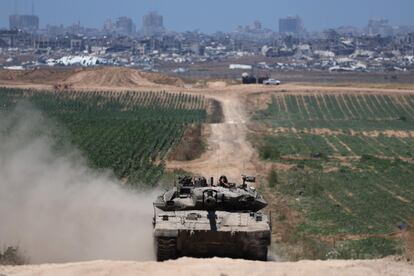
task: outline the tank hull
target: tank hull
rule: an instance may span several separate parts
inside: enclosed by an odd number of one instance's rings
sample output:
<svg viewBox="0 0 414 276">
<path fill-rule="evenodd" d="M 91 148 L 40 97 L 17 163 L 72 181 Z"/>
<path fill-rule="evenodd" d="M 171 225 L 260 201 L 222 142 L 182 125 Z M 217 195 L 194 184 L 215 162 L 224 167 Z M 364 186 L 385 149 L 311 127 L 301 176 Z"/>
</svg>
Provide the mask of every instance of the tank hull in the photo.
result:
<svg viewBox="0 0 414 276">
<path fill-rule="evenodd" d="M 242 213 L 203 211 L 185 211 L 165 212 L 157 209 L 154 219 L 154 236 L 156 240 L 157 257 L 158 261 L 162 261 L 183 256 L 196 257 L 222 257 L 239 258 L 265 261 L 267 258 L 267 249 L 270 244 L 270 224 L 268 218 L 260 212 Z"/>
</svg>

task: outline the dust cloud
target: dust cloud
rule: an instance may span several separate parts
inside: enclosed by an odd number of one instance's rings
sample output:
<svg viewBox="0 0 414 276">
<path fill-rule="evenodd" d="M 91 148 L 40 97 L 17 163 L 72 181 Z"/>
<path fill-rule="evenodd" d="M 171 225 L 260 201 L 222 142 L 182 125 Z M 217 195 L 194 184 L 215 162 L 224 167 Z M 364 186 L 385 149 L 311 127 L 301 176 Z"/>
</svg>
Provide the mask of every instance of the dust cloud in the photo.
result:
<svg viewBox="0 0 414 276">
<path fill-rule="evenodd" d="M 40 113 L 27 105 L 20 105 L 10 114 L 0 113 L 0 250 L 8 246 L 18 246 L 30 263 L 65 262 L 105 259 L 118 260 L 150 260 L 154 259 L 152 236 L 152 202 L 155 193 L 134 192 L 123 187 L 110 173 L 97 172 L 87 167 L 85 160 L 77 150 L 59 145 L 54 138 L 59 131 L 55 124 Z"/>
</svg>

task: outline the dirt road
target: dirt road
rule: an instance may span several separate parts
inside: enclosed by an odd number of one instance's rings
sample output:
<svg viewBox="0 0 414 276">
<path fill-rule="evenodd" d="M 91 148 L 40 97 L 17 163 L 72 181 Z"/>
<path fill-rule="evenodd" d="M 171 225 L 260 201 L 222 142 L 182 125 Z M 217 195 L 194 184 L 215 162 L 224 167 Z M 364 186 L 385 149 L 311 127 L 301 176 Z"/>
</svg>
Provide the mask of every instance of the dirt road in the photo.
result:
<svg viewBox="0 0 414 276">
<path fill-rule="evenodd" d="M 170 169 L 178 169 L 178 168 L 208 177 L 213 176 L 217 178 L 221 175 L 226 175 L 230 181 L 235 182 L 240 181 L 241 174 L 255 174 L 259 161 L 256 153 L 246 138 L 248 131 L 246 124 L 248 120 L 246 109 L 245 95 L 232 89 L 227 92 L 213 91 L 207 93 L 206 96 L 221 102 L 224 116 L 223 123 L 209 125 L 209 136 L 207 140 L 208 149 L 199 159 L 188 162 L 171 162 L 166 165 Z"/>
</svg>

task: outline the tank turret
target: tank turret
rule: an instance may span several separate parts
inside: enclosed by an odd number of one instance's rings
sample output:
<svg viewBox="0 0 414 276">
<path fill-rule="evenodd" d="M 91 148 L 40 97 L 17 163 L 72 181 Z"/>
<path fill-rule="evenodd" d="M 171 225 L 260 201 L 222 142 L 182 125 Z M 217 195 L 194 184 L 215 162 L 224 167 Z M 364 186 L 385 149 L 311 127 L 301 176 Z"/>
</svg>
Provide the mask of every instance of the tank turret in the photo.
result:
<svg viewBox="0 0 414 276">
<path fill-rule="evenodd" d="M 247 185 L 247 182 L 255 182 L 255 178 L 251 177 L 243 176 L 243 182 L 240 186 L 230 183 L 224 183 L 220 185 L 220 181 L 216 186 L 212 183 L 208 184 L 204 178 L 197 178 L 193 180 L 191 177 L 185 177 L 180 179 L 178 185 L 157 198 L 153 205 L 164 211 L 205 210 L 228 211 L 237 211 L 241 212 L 246 211 L 258 211 L 266 207 L 267 204 L 261 195 L 252 187 Z"/>
</svg>

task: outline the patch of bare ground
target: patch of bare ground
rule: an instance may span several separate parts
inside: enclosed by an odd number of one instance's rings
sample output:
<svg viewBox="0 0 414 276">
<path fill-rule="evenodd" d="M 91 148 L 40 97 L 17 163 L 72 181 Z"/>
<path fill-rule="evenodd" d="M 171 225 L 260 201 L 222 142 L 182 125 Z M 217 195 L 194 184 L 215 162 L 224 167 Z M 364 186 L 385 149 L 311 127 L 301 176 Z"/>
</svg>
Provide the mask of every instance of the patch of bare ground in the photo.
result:
<svg viewBox="0 0 414 276">
<path fill-rule="evenodd" d="M 70 76 L 75 73 L 83 69 L 75 69 L 77 70 L 69 69 L 36 69 L 32 70 L 0 70 L 0 83 L 8 83 L 13 84 L 11 83 L 40 84 L 47 84 L 59 82 L 63 81 Z"/>
<path fill-rule="evenodd" d="M 75 87 L 117 87 L 132 88 L 140 86 L 147 86 L 159 84 L 175 86 L 180 85 L 184 82 L 178 79 L 154 73 L 149 73 L 127 68 L 111 67 L 106 67 L 104 68 L 98 68 L 81 70 L 76 72 L 64 80 L 64 83 L 68 83 Z"/>
<path fill-rule="evenodd" d="M 143 78 L 153 83 L 163 85 L 175 86 L 182 87 L 184 86 L 184 82 L 183 80 L 179 78 L 161 74 L 157 73 L 150 72 L 138 71 L 138 74 Z"/>
<path fill-rule="evenodd" d="M 184 86 L 184 82 L 181 79 L 156 73 L 145 72 L 134 69 L 118 67 L 100 67 L 96 68 L 60 69 L 44 69 L 17 71 L 7 70 L 0 70 L 0 86 L 25 88 L 31 84 L 33 88 L 48 89 L 52 90 L 57 88 L 60 90 L 70 89 L 85 90 L 98 90 L 102 89 L 109 90 L 109 89 L 123 91 L 137 89 L 154 89 L 161 90 L 171 88 L 179 88 Z"/>
<path fill-rule="evenodd" d="M 323 168 L 323 173 L 328 173 L 326 174 L 331 173 L 337 172 L 341 169 L 337 167 L 325 167 L 327 168 Z"/>
<path fill-rule="evenodd" d="M 237 80 L 233 79 L 220 79 L 216 78 L 200 79 L 189 79 L 184 77 L 184 79 L 186 86 L 194 88 L 199 88 L 206 89 L 204 88 L 213 89 L 222 89 L 227 87 L 237 85 L 241 83 Z"/>
<path fill-rule="evenodd" d="M 207 82 L 208 89 L 209 88 L 220 88 L 227 87 L 227 83 L 224 81 L 211 81 Z"/>
<path fill-rule="evenodd" d="M 404 248 L 404 258 L 409 262 L 413 264 L 414 264 L 414 219 L 412 219 L 409 224 L 408 227 L 407 232 L 406 230 L 403 236 Z"/>
<path fill-rule="evenodd" d="M 266 171 L 269 172 L 272 170 L 281 171 L 289 171 L 296 168 L 298 166 L 294 164 L 290 164 L 274 162 L 270 163 L 271 162 L 266 162 Z M 269 169 L 270 168 L 272 169 Z"/>
<path fill-rule="evenodd" d="M 64 276 L 73 275 L 80 275 L 89 276 L 98 275 L 113 276 L 117 275 L 130 276 L 138 276 L 142 275 L 149 276 L 155 275 L 188 276 L 192 275 L 205 276 L 215 275 L 226 276 L 256 276 L 263 275 L 288 276 L 292 275 L 299 276 L 317 276 L 340 275 L 366 276 L 381 275 L 389 275 L 412 276 L 413 267 L 405 262 L 399 262 L 394 259 L 390 258 L 378 260 L 361 260 L 345 261 L 341 260 L 321 261 L 277 262 L 272 262 L 262 263 L 251 261 L 214 258 L 212 259 L 197 259 L 183 258 L 176 261 L 170 261 L 161 263 L 149 262 L 96 261 L 83 263 L 53 264 L 46 264 L 38 266 L 8 267 L 0 267 L 0 273 L 9 276 L 17 275 L 21 276 L 32 275 L 53 276 L 60 275 Z"/>
<path fill-rule="evenodd" d="M 256 93 L 253 93 L 248 97 L 247 102 L 248 106 L 251 107 L 255 107 L 251 109 L 251 113 L 253 113 L 257 110 L 262 110 L 267 108 L 270 103 L 271 105 L 272 101 L 272 96 L 276 96 L 276 94 L 271 93 L 267 93 L 260 92 Z"/>
<path fill-rule="evenodd" d="M 207 127 L 200 124 L 194 124 L 187 127 L 179 144 L 175 148 L 169 155 L 169 160 L 182 161 L 188 161 L 196 159 L 201 156 L 205 149 L 205 137 L 208 133 Z"/>
</svg>

